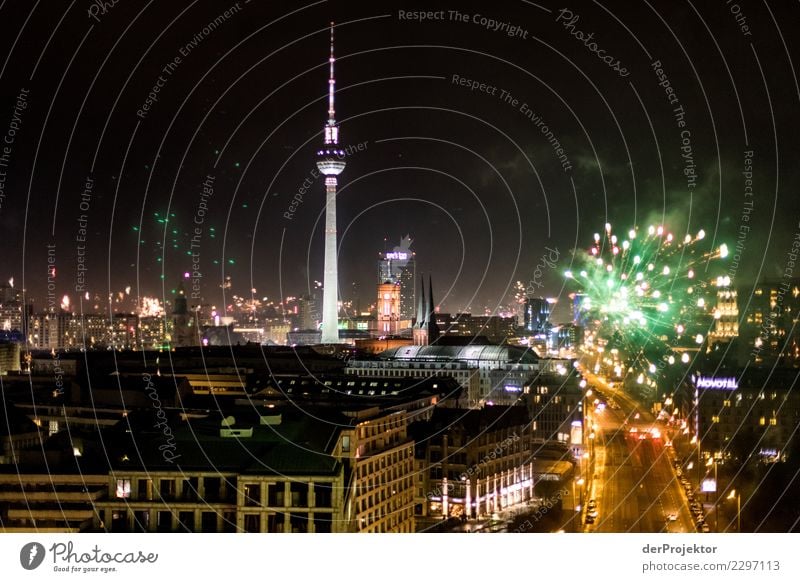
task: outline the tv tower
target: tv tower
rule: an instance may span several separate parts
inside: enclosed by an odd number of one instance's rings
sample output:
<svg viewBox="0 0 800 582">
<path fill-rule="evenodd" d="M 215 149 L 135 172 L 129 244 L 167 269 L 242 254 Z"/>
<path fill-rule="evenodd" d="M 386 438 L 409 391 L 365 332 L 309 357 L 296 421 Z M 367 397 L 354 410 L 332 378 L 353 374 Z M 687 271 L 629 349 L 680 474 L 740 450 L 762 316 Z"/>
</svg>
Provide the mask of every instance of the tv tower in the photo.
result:
<svg viewBox="0 0 800 582">
<path fill-rule="evenodd" d="M 337 176 L 345 169 L 345 153 L 339 146 L 339 129 L 335 119 L 334 98 L 335 88 L 334 65 L 334 23 L 331 21 L 330 36 L 330 64 L 328 104 L 328 120 L 324 128 L 324 147 L 317 152 L 317 167 L 325 177 L 326 196 L 325 241 L 322 328 L 321 341 L 326 344 L 339 343 L 338 324 L 338 280 L 336 210 Z"/>
</svg>

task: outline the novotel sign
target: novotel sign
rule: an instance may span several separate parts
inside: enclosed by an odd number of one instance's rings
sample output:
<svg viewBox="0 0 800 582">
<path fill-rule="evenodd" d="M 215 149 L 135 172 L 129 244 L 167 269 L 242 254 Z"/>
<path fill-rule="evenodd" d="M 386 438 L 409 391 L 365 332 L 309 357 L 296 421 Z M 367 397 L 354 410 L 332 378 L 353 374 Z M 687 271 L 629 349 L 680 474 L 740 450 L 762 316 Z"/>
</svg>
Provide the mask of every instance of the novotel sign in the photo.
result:
<svg viewBox="0 0 800 582">
<path fill-rule="evenodd" d="M 722 377 L 718 378 L 714 377 L 705 377 L 698 375 L 695 379 L 695 387 L 705 389 L 732 390 L 738 389 L 738 380 L 734 377 Z"/>
</svg>

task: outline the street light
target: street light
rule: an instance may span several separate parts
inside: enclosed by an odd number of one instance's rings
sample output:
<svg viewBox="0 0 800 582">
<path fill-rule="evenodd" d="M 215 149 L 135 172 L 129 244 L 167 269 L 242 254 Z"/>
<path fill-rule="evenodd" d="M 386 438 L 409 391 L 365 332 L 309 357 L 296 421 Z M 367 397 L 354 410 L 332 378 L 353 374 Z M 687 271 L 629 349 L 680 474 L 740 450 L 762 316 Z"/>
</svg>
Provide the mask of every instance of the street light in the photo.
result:
<svg viewBox="0 0 800 582">
<path fill-rule="evenodd" d="M 707 467 L 713 465 L 714 469 L 714 505 L 713 507 L 715 515 L 715 531 L 718 532 L 719 530 L 718 512 L 719 500 L 719 493 L 720 491 L 718 481 L 718 464 L 714 456 L 710 456 L 706 464 Z"/>
<path fill-rule="evenodd" d="M 731 500 L 735 497 L 737 501 L 737 511 L 736 515 L 737 523 L 737 532 L 741 534 L 741 494 L 734 489 L 733 488 L 727 498 L 727 499 Z"/>
</svg>

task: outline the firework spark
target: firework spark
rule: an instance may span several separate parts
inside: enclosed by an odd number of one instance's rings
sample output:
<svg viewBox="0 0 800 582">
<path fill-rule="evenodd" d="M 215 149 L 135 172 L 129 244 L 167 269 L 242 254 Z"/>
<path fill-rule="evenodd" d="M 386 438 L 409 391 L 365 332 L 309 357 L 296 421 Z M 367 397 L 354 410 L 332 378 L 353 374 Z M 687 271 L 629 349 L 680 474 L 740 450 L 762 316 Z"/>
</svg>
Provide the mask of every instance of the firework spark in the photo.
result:
<svg viewBox="0 0 800 582">
<path fill-rule="evenodd" d="M 618 237 L 607 223 L 603 233 L 595 233 L 593 244 L 586 253 L 581 252 L 577 258 L 578 269 L 565 272 L 566 277 L 576 282 L 581 298 L 578 308 L 599 339 L 617 353 L 625 354 L 621 361 L 612 362 L 617 375 L 634 374 L 638 384 L 654 383 L 662 362 L 666 364 L 676 361 L 675 353 L 690 347 L 696 350 L 706 341 L 704 322 L 713 304 L 711 294 L 716 287 L 707 272 L 711 262 L 728 256 L 726 244 L 711 250 L 703 248 L 704 230 L 678 238 L 662 226 L 649 226 L 646 230 L 632 229 L 624 237 Z M 676 358 L 686 363 L 682 353 Z"/>
</svg>

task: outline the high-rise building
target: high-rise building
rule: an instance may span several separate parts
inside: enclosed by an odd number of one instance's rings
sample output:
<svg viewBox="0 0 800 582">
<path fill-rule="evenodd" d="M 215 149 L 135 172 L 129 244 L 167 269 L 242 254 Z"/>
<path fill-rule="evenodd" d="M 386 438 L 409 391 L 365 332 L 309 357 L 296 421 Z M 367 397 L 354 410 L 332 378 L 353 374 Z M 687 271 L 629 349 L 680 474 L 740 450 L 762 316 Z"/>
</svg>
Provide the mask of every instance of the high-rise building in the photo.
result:
<svg viewBox="0 0 800 582">
<path fill-rule="evenodd" d="M 745 289 L 740 295 L 742 299 L 741 311 L 743 312 L 742 325 L 738 331 L 742 342 L 742 346 L 747 352 L 744 359 L 752 358 L 756 364 L 777 362 L 781 364 L 796 366 L 800 361 L 800 278 L 776 280 L 765 280 L 756 284 L 754 289 Z"/>
<path fill-rule="evenodd" d="M 712 329 L 708 336 L 709 349 L 716 343 L 726 343 L 738 337 L 739 313 L 736 289 L 730 287 L 730 277 L 719 277 L 716 282 L 717 288 L 717 301 L 713 310 L 714 324 Z"/>
<path fill-rule="evenodd" d="M 416 284 L 415 261 L 415 253 L 409 249 L 413 240 L 407 235 L 390 251 L 381 253 L 379 264 L 379 271 L 378 284 L 391 283 L 399 285 L 399 302 L 399 314 L 400 320 L 410 322 L 414 319 L 416 302 L 415 298 Z"/>
<path fill-rule="evenodd" d="M 325 246 L 324 263 L 322 332 L 321 339 L 322 343 L 339 343 L 338 324 L 338 280 L 336 206 L 337 176 L 345 169 L 345 152 L 339 147 L 339 128 L 335 119 L 334 98 L 335 88 L 334 65 L 334 23 L 331 23 L 328 93 L 328 120 L 324 128 L 324 147 L 317 152 L 317 166 L 320 172 L 325 175 L 326 197 Z"/>
</svg>

